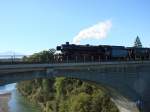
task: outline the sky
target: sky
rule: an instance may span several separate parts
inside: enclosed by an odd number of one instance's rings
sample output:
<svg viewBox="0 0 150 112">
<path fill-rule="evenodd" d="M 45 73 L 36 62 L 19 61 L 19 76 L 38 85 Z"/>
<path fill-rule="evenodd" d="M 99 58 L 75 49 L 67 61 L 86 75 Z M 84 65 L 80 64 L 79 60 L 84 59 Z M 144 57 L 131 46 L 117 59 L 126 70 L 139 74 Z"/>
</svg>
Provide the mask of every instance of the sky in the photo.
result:
<svg viewBox="0 0 150 112">
<path fill-rule="evenodd" d="M 106 33 L 105 38 L 84 38 L 80 40 L 80 44 L 90 44 L 94 45 L 105 44 L 114 45 L 133 46 L 135 38 L 138 34 L 144 47 L 150 47 L 150 12 L 149 14 L 150 8 L 150 0 L 0 0 L 0 52 L 7 52 L 9 51 L 14 52 L 18 52 L 24 54 L 30 54 L 44 50 L 47 50 L 51 48 L 56 48 L 57 45 L 60 45 L 68 41 L 72 43 L 74 38 L 76 38 L 80 35 L 85 33 L 85 29 L 90 32 L 89 29 L 91 29 L 95 26 L 100 23 L 104 23 L 108 20 L 111 24 Z"/>
</svg>

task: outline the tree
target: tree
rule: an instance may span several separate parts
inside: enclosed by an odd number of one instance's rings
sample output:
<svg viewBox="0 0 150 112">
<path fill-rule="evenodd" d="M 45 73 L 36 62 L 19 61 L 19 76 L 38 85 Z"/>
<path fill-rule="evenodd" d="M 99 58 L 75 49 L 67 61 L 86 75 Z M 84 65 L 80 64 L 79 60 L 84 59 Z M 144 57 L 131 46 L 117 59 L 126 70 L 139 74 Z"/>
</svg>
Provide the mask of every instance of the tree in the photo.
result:
<svg viewBox="0 0 150 112">
<path fill-rule="evenodd" d="M 32 55 L 28 57 L 23 57 L 23 61 L 32 62 L 39 62 L 46 63 L 50 63 L 54 62 L 54 55 L 56 51 L 55 49 L 48 49 L 50 50 L 46 50 L 36 53 L 35 53 Z"/>
<path fill-rule="evenodd" d="M 135 42 L 134 43 L 134 47 L 141 48 L 142 48 L 142 44 L 139 37 L 137 35 Z"/>
</svg>

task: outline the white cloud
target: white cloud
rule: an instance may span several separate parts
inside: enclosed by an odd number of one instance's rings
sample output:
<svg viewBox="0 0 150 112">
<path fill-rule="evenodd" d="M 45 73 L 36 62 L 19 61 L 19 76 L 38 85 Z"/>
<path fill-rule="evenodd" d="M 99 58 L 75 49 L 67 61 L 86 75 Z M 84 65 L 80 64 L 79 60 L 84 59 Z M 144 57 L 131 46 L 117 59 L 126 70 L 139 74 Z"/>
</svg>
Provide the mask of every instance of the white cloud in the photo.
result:
<svg viewBox="0 0 150 112">
<path fill-rule="evenodd" d="M 100 22 L 97 24 L 85 29 L 81 30 L 78 34 L 78 35 L 73 38 L 73 43 L 76 44 L 80 44 L 81 41 L 87 39 L 102 39 L 107 37 L 108 32 L 111 28 L 112 26 L 112 22 L 109 20 L 105 20 L 107 21 Z"/>
</svg>

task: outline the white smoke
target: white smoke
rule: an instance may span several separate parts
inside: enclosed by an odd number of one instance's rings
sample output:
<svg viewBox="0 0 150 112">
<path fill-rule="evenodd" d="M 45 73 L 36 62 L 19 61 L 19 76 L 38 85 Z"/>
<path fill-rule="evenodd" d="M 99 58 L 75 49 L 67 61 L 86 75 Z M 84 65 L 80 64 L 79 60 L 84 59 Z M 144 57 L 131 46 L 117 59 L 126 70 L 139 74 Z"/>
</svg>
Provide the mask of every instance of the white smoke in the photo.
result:
<svg viewBox="0 0 150 112">
<path fill-rule="evenodd" d="M 81 41 L 87 39 L 102 39 L 107 37 L 108 32 L 111 28 L 112 26 L 112 22 L 109 20 L 101 22 L 100 22 L 97 24 L 85 29 L 81 30 L 78 34 L 78 35 L 73 38 L 73 43 L 76 44 L 80 44 Z"/>
</svg>

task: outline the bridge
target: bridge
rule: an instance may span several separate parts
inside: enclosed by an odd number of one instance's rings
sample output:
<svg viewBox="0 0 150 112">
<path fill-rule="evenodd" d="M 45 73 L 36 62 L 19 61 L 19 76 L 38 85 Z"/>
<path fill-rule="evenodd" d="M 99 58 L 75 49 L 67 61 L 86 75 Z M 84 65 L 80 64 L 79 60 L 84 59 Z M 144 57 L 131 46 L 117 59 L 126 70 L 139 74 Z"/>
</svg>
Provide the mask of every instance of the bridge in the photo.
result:
<svg viewBox="0 0 150 112">
<path fill-rule="evenodd" d="M 20 64 L 0 65 L 0 85 L 17 82 L 25 80 L 29 80 L 37 78 L 44 78 L 61 77 L 61 76 L 65 77 L 74 78 L 91 82 L 97 84 L 101 84 L 105 87 L 106 87 L 110 94 L 113 90 L 120 94 L 125 98 L 133 102 L 137 102 L 140 104 L 138 108 L 141 108 L 142 112 L 150 112 L 150 91 L 149 87 L 150 83 L 150 61 L 126 61 L 118 62 L 120 61 L 116 61 L 114 62 L 104 62 L 84 63 L 72 63 L 52 64 Z M 116 101 L 123 100 L 116 97 Z"/>
</svg>

